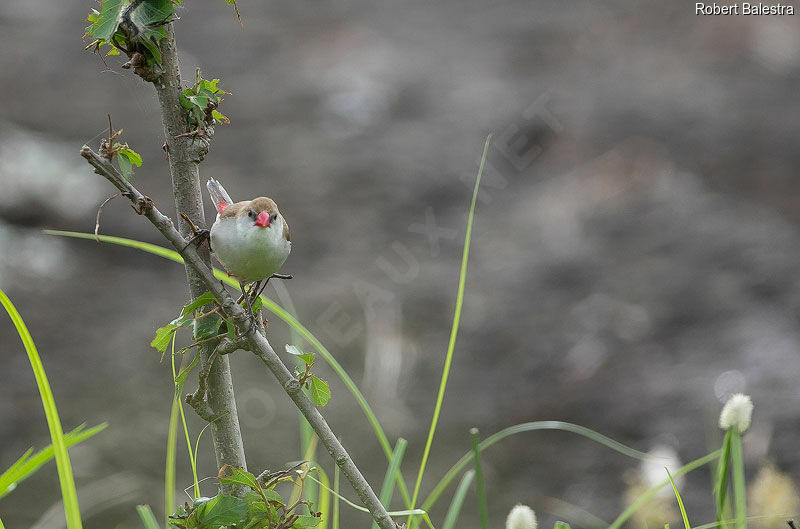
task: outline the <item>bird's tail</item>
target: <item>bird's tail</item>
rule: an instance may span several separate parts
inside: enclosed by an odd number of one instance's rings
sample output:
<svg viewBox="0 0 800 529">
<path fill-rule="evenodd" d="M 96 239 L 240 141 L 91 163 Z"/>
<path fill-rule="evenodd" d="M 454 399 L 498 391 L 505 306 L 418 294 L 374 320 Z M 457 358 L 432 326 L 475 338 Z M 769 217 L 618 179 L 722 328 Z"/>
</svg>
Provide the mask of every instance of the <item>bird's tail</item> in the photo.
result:
<svg viewBox="0 0 800 529">
<path fill-rule="evenodd" d="M 207 183 L 207 188 L 216 208 L 220 214 L 225 208 L 233 202 L 232 200 L 222 185 L 216 179 L 210 178 Z"/>
</svg>

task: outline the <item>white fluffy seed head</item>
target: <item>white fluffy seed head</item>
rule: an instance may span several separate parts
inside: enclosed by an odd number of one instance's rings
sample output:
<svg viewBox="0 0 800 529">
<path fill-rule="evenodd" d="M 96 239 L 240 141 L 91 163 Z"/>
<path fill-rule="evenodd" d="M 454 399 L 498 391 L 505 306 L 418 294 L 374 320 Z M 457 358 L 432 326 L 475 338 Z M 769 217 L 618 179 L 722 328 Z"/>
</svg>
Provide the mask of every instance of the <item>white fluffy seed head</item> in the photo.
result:
<svg viewBox="0 0 800 529">
<path fill-rule="evenodd" d="M 509 512 L 504 529 L 537 529 L 537 521 L 535 513 L 531 508 L 525 505 L 518 504 Z"/>
<path fill-rule="evenodd" d="M 746 431 L 750 425 L 754 406 L 750 397 L 740 393 L 738 393 L 731 396 L 725 404 L 720 414 L 719 422 L 720 428 L 727 430 L 733 427 L 740 433 Z"/>
</svg>

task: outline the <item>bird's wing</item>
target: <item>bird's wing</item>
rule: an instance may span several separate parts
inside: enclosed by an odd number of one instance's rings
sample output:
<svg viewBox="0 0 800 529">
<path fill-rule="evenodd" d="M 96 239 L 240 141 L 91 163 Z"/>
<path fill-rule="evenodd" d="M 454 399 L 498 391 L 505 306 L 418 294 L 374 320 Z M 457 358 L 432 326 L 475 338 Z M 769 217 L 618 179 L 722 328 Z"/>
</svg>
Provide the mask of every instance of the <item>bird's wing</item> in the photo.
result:
<svg viewBox="0 0 800 529">
<path fill-rule="evenodd" d="M 233 203 L 233 201 L 224 188 L 216 179 L 210 178 L 207 183 L 207 188 L 218 212 L 221 213 L 229 205 Z"/>
</svg>

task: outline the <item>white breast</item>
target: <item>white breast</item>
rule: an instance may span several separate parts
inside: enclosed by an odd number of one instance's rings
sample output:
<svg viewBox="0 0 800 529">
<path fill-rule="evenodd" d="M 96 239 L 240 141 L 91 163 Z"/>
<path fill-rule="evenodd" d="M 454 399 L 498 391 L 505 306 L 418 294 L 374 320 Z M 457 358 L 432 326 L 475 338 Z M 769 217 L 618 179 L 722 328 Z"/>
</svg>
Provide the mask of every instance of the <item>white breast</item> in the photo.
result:
<svg viewBox="0 0 800 529">
<path fill-rule="evenodd" d="M 283 225 L 279 217 L 267 227 L 255 226 L 250 218 L 244 216 L 218 219 L 211 228 L 211 247 L 217 257 L 229 273 L 241 281 L 246 283 L 265 279 L 278 271 L 290 253 L 291 243 L 283 237 Z"/>
</svg>

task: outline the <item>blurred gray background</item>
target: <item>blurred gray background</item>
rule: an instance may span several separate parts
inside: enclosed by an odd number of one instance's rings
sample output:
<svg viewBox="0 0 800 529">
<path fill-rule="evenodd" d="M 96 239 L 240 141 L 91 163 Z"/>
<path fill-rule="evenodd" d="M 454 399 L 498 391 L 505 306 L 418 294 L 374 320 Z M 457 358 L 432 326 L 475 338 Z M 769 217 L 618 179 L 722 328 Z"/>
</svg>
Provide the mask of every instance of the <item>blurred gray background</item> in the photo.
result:
<svg viewBox="0 0 800 529">
<path fill-rule="evenodd" d="M 766 456 L 794 480 L 800 479 L 799 425 L 800 169 L 800 35 L 797 16 L 701 17 L 690 2 L 418 1 L 239 2 L 245 27 L 238 26 L 232 8 L 219 0 L 185 0 L 177 28 L 184 80 L 198 67 L 232 93 L 220 108 L 233 122 L 218 129 L 201 175 L 220 179 L 236 200 L 264 194 L 275 198 L 292 229 L 293 251 L 283 270 L 296 276 L 287 285 L 301 320 L 326 344 L 367 394 L 390 437 L 410 440 L 404 471 L 412 487 L 433 407 L 450 329 L 470 193 L 485 136 L 494 133 L 476 218 L 462 322 L 448 391 L 422 492 L 426 492 L 469 447 L 468 428 L 478 426 L 484 436 L 516 423 L 552 419 L 579 423 L 644 451 L 662 444 L 687 462 L 712 450 L 720 405 L 733 390 L 751 394 L 757 409 L 746 445 L 750 477 Z M 5 0 L 0 5 L 0 285 L 18 306 L 39 347 L 66 427 L 109 421 L 108 430 L 71 451 L 88 528 L 139 528 L 134 505 L 147 502 L 162 513 L 164 453 L 172 387 L 170 368 L 148 344 L 157 328 L 174 317 L 188 296 L 182 267 L 133 250 L 41 235 L 42 227 L 92 232 L 97 207 L 113 190 L 77 156 L 83 142 L 96 148 L 109 112 L 128 143 L 145 157 L 134 183 L 168 213 L 174 212 L 154 90 L 110 58 L 83 51 L 84 17 L 94 2 Z M 485 467 L 492 527 L 499 527 L 515 502 L 531 504 L 547 527 L 558 517 L 588 528 L 592 520 L 558 499 L 609 521 L 622 511 L 637 462 L 565 432 L 536 432 L 512 437 L 486 452 Z M 298 426 L 292 404 L 256 360 L 240 352 L 231 359 L 248 463 L 255 472 L 298 458 Z M 0 467 L 6 468 L 29 446 L 49 443 L 41 404 L 25 353 L 8 318 L 0 317 Z M 380 485 L 386 461 L 356 403 L 328 368 L 319 366 L 335 397 L 323 411 L 371 482 Z M 52 463 L 0 502 L 6 527 L 59 527 L 58 487 Z M 120 199 L 104 207 L 101 232 L 163 244 L 157 232 Z M 714 517 L 707 469 L 688 476 L 684 497 L 694 522 Z M 209 434 L 200 444 L 200 476 L 216 475 Z M 273 316 L 270 339 L 279 352 L 289 340 L 287 327 Z M 478 527 L 474 502 L 469 500 L 458 527 Z M 192 483 L 179 436 L 179 486 Z M 343 527 L 367 527 L 367 519 L 346 509 Z M 432 513 L 440 524 L 452 488 Z M 189 409 L 192 435 L 203 426 Z"/>
</svg>

